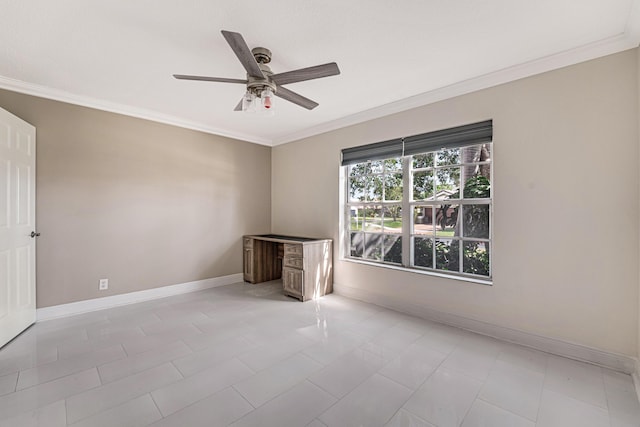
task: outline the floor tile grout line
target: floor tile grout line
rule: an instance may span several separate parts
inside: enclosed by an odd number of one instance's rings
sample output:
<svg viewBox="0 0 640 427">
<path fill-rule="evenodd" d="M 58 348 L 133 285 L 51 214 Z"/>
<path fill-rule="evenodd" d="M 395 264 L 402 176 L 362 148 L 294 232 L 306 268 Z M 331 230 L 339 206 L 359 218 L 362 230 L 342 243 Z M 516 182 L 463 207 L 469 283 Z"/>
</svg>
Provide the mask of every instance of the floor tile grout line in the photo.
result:
<svg viewBox="0 0 640 427">
<path fill-rule="evenodd" d="M 329 392 L 313 382 L 307 376 L 303 380 L 298 382 L 292 386 L 272 397 L 260 405 L 256 407 L 250 402 L 248 400 L 240 390 L 235 387 L 238 383 L 244 381 L 245 379 L 239 381 L 233 384 L 232 383 L 232 387 L 252 406 L 256 409 L 265 405 L 283 394 L 287 392 L 306 381 L 307 381 L 316 386 L 327 393 L 332 397 L 337 398 Z M 298 351 L 289 357 L 293 357 L 293 355 L 300 355 L 309 359 L 316 363 L 320 363 L 307 356 L 300 351 Z M 253 375 L 266 371 L 269 367 L 259 371 L 254 371 Z M 241 359 L 237 359 L 242 363 L 248 368 L 253 371 L 253 369 L 244 363 Z M 323 367 L 313 372 L 310 375 L 324 368 Z M 288 359 L 288 358 L 278 362 L 276 364 Z"/>
<path fill-rule="evenodd" d="M 500 355 L 504 354 L 504 350 L 499 353 L 488 377 L 487 378 L 487 382 L 497 367 L 495 365 L 499 362 L 503 363 L 507 365 L 511 368 L 517 370 L 521 370 L 526 372 L 532 375 L 542 375 L 542 385 L 540 389 L 540 393 L 538 397 L 538 402 L 540 401 L 541 395 L 544 388 L 544 380 L 546 376 L 546 371 L 547 359 L 545 356 L 545 371 L 544 373 L 530 369 L 527 367 L 514 364 L 504 360 L 500 359 Z M 508 409 L 500 407 L 500 406 L 494 403 L 481 399 L 482 400 L 493 405 L 509 411 Z M 484 384 L 483 386 L 480 392 L 484 389 Z"/>
<path fill-rule="evenodd" d="M 49 403 L 40 405 L 33 409 L 34 412 L 61 400 L 65 400 L 65 412 L 66 410 L 66 403 L 68 399 L 78 395 L 95 389 L 103 385 L 99 383 L 99 385 L 80 390 L 75 393 L 66 396 Z M 69 374 L 59 378 L 54 379 L 50 381 L 39 384 L 20 390 L 13 393 L 17 393 L 42 385 L 47 384 L 54 381 L 59 380 L 88 371 L 92 370 L 96 370 L 96 375 L 100 378 L 96 367 L 92 367 L 81 371 L 76 373 Z M 9 394 L 1 397 L 9 396 Z"/>
<path fill-rule="evenodd" d="M 248 368 L 252 373 L 252 375 L 256 374 L 268 368 L 266 368 L 262 370 L 255 370 L 242 360 L 239 357 L 248 352 L 242 352 L 244 353 L 240 353 L 227 360 L 229 361 L 235 359 L 239 362 L 244 366 Z"/>
<path fill-rule="evenodd" d="M 100 385 L 103 386 L 105 385 L 105 383 L 100 372 L 99 366 L 97 366 L 95 367 L 98 375 L 98 377 L 100 381 Z M 120 347 L 122 347 L 121 344 Z M 126 352 L 125 353 L 126 355 Z"/>
<path fill-rule="evenodd" d="M 103 363 L 100 365 L 96 364 L 85 368 L 78 371 L 73 371 L 65 375 L 55 377 L 43 382 L 32 384 L 31 386 L 23 388 L 18 390 L 17 386 L 19 382 L 20 375 L 25 371 L 38 368 L 45 367 L 54 363 L 62 362 L 72 358 L 68 358 L 57 360 L 36 366 L 24 370 L 20 370 L 19 373 L 18 379 L 16 382 L 16 388 L 15 392 L 17 392 L 30 389 L 30 388 L 49 383 L 53 381 L 59 380 L 69 376 L 78 374 L 85 371 L 95 368 L 97 370 L 99 378 L 102 382 L 99 371 L 98 367 L 110 362 L 123 359 L 115 359 L 111 361 Z M 126 352 L 121 344 L 115 344 L 96 350 L 97 351 L 101 351 L 109 349 L 113 347 L 120 347 L 126 355 Z M 94 354 L 94 350 L 80 355 L 76 355 L 71 357 L 86 357 L 90 354 Z"/>
<path fill-rule="evenodd" d="M 611 422 L 611 417 L 612 419 L 611 412 L 609 402 L 610 398 L 609 397 L 609 393 L 607 393 L 606 388 L 606 387 L 604 384 L 604 376 L 602 376 L 602 380 L 603 384 L 605 397 L 607 408 L 607 412 L 610 424 Z"/>
<path fill-rule="evenodd" d="M 494 407 L 506 412 L 507 412 L 515 416 L 531 422 L 535 424 L 537 421 L 537 417 L 536 415 L 536 420 L 533 420 L 523 415 L 516 413 L 511 410 L 504 407 L 497 403 L 489 401 L 484 398 L 480 397 L 481 390 L 478 395 L 474 401 L 480 401 Z"/>
<path fill-rule="evenodd" d="M 61 380 L 65 378 L 80 374 L 84 372 L 89 371 L 94 369 L 97 371 L 97 366 L 92 366 L 85 369 L 83 369 L 77 372 L 73 372 L 56 378 L 51 379 L 47 381 L 32 385 L 28 387 L 18 390 L 17 387 L 18 381 L 16 381 L 16 389 L 13 393 L 17 393 L 23 392 L 32 389 L 32 388 L 45 385 L 55 381 Z M 8 393 L 3 396 L 0 396 L 0 398 L 8 396 L 12 394 L 12 393 Z M 86 391 L 91 389 L 87 389 Z M 18 371 L 21 372 L 23 371 Z M 99 373 L 98 376 L 99 378 Z M 96 387 L 91 387 L 94 388 Z"/>
<path fill-rule="evenodd" d="M 179 381 L 183 380 L 191 376 L 186 376 L 179 368 L 175 363 L 176 359 L 174 359 L 166 363 L 170 363 L 174 368 L 180 374 L 182 378 L 181 380 L 177 380 Z M 195 375 L 194 373 L 192 376 Z"/>
<path fill-rule="evenodd" d="M 433 422 L 431 422 L 404 408 L 404 404 L 394 413 L 392 417 L 391 416 L 387 422 L 387 423 L 395 417 L 400 411 L 404 411 L 407 412 L 418 419 L 427 423 L 434 426 L 436 425 L 431 423 Z"/>
<path fill-rule="evenodd" d="M 150 397 L 156 408 L 158 412 L 162 418 L 160 419 L 162 419 L 166 418 L 158 405 L 151 391 L 147 393 Z M 171 415 L 170 413 L 168 416 Z"/>
<path fill-rule="evenodd" d="M 317 418 L 319 419 L 323 414 L 327 412 L 341 401 L 342 399 L 335 396 L 327 390 L 316 384 L 307 378 L 305 380 L 299 383 L 300 384 L 307 382 L 313 386 L 318 388 L 322 391 L 326 393 L 331 397 L 337 400 L 334 402 L 323 411 L 315 417 L 313 418 Z M 272 399 L 271 400 L 275 399 L 275 397 Z M 322 420 L 320 421 L 324 423 Z"/>
<path fill-rule="evenodd" d="M 441 368 L 443 364 L 450 356 L 453 351 L 453 350 L 448 354 L 446 356 L 420 384 L 416 388 L 412 390 L 412 393 L 408 397 L 400 408 L 395 412 L 397 412 L 404 408 L 404 405 L 411 400 L 411 399 L 434 374 L 436 372 Z M 420 419 L 423 419 L 406 408 L 405 410 Z M 430 423 L 430 421 L 424 420 Z M 456 348 L 458 347 L 454 347 L 454 350 Z"/>
<path fill-rule="evenodd" d="M 545 358 L 545 368 L 543 381 L 541 389 L 538 398 L 538 409 L 536 413 L 536 418 L 535 423 L 537 424 L 538 421 L 540 416 L 540 412 L 542 405 L 542 395 L 544 394 L 546 379 L 547 381 L 547 377 L 549 366 L 549 359 L 548 354 Z"/>
<path fill-rule="evenodd" d="M 460 425 L 464 424 L 464 422 L 471 410 L 471 409 L 478 398 L 482 389 L 486 383 L 486 378 L 483 382 L 483 383 L 476 393 L 471 403 L 465 412 L 465 413 L 460 422 Z"/>
<path fill-rule="evenodd" d="M 136 394 L 132 396 L 127 400 L 123 402 L 107 408 L 101 410 L 97 412 L 74 421 L 74 424 L 113 409 L 132 401 L 146 394 L 152 395 L 153 392 L 159 389 L 175 383 L 181 380 L 176 380 L 152 390 L 148 390 L 140 394 Z M 113 384 L 118 380 L 105 384 L 102 384 L 98 386 L 80 392 L 83 393 Z M 151 369 L 157 368 L 157 366 L 153 368 L 146 369 L 135 374 L 134 375 L 147 371 Z M 78 395 L 76 393 L 72 396 L 68 396 L 65 400 L 67 400 L 71 397 Z M 162 414 L 161 410 L 160 412 L 161 416 Z M 123 379 L 128 377 L 124 377 Z"/>
<path fill-rule="evenodd" d="M 610 420 L 611 418 L 611 412 L 609 402 L 610 398 L 609 397 L 609 393 L 607 393 L 607 389 L 605 385 L 604 378 L 604 373 L 602 369 L 603 368 L 599 368 L 600 376 L 600 380 L 604 394 L 605 397 L 606 409 Z"/>
<path fill-rule="evenodd" d="M 388 423 L 396 414 L 398 412 L 404 408 L 404 406 L 411 398 L 419 388 L 414 389 L 403 384 L 402 384 L 395 380 L 381 373 L 380 370 L 384 368 L 384 366 L 379 369 L 379 370 L 375 372 L 366 379 L 368 380 L 375 375 L 379 375 L 390 381 L 407 389 L 411 391 L 411 392 L 400 407 L 393 413 L 393 415 L 386 420 L 385 423 Z M 428 377 L 429 377 L 438 369 L 434 369 Z M 418 415 L 411 413 L 420 419 L 423 418 L 416 416 Z M 362 384 L 361 382 L 358 386 Z M 352 391 L 356 389 L 354 388 Z M 406 410 L 409 412 L 411 411 Z M 341 400 L 343 399 L 338 399 Z"/>
<path fill-rule="evenodd" d="M 241 391 L 236 388 L 237 383 L 233 384 L 228 388 L 231 388 L 245 401 L 254 409 L 252 411 L 267 404 L 271 399 L 269 401 L 265 402 L 261 405 L 257 406 L 253 405 L 244 395 Z M 282 393 L 278 395 L 279 397 Z"/>
<path fill-rule="evenodd" d="M 569 394 L 562 391 L 555 390 L 546 386 L 547 382 L 548 374 L 548 364 L 547 369 L 545 376 L 545 381 L 543 385 L 543 391 L 546 390 L 563 396 L 571 399 L 577 402 L 591 406 L 605 411 L 609 414 L 608 402 L 608 398 L 604 384 L 604 378 L 602 372 L 602 367 L 578 360 L 572 359 L 562 356 L 551 355 L 557 357 L 564 361 L 567 361 L 571 363 L 581 364 L 585 364 L 599 369 L 600 374 L 598 379 L 602 381 L 601 388 L 605 397 L 605 403 L 606 407 L 601 406 L 587 401 L 583 399 Z M 577 380 L 581 382 L 587 382 L 582 380 Z"/>
<path fill-rule="evenodd" d="M 23 371 L 21 370 L 17 372 L 16 380 L 15 381 L 13 394 L 22 390 L 18 390 L 17 387 L 19 383 L 20 379 L 20 377 Z"/>
</svg>

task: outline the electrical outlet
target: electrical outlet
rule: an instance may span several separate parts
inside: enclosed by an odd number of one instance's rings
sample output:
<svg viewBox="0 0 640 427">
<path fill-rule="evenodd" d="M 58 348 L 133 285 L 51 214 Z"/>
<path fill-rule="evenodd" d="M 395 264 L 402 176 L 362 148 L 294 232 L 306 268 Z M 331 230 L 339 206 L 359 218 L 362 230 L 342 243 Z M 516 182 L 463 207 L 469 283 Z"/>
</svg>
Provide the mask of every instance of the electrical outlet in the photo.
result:
<svg viewBox="0 0 640 427">
<path fill-rule="evenodd" d="M 107 290 L 108 288 L 108 279 L 100 279 L 99 282 L 99 290 Z"/>
</svg>

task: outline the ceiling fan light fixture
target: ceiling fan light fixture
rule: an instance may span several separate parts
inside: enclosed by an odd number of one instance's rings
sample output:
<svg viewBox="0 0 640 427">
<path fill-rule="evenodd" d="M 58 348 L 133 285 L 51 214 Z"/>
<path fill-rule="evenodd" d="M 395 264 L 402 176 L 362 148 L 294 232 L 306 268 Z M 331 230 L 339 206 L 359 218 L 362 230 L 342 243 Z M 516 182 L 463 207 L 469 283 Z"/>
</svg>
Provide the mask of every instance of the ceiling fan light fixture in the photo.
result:
<svg viewBox="0 0 640 427">
<path fill-rule="evenodd" d="M 258 101 L 255 94 L 251 91 L 247 91 L 243 97 L 242 102 L 242 111 L 246 113 L 255 114 L 257 111 L 257 107 Z"/>
<path fill-rule="evenodd" d="M 256 90 L 255 88 L 247 90 L 242 99 L 242 106 L 241 110 L 246 113 L 255 114 L 262 116 L 271 116 L 275 115 L 274 106 L 274 92 L 271 88 L 267 87 L 261 90 Z"/>
<path fill-rule="evenodd" d="M 265 113 L 273 115 L 275 111 L 273 110 L 274 104 L 274 94 L 271 88 L 266 87 L 262 92 L 260 96 L 261 100 L 261 106 Z"/>
</svg>

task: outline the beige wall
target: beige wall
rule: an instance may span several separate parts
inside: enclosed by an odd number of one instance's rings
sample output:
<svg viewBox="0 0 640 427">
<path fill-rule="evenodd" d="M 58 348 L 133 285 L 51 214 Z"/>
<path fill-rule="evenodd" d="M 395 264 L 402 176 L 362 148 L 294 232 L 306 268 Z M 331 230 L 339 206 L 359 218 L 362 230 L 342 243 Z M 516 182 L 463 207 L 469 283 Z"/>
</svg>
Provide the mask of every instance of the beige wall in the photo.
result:
<svg viewBox="0 0 640 427">
<path fill-rule="evenodd" d="M 37 127 L 37 226 L 42 235 L 37 242 L 37 306 L 42 307 L 232 274 L 241 272 L 241 234 L 267 232 L 270 228 L 270 154 L 271 148 L 133 118 L 0 90 L 0 106 Z M 109 291 L 98 291 L 99 278 L 109 278 Z"/>
<path fill-rule="evenodd" d="M 418 108 L 273 148 L 272 155 L 272 232 L 331 236 L 339 243 L 339 165 L 340 149 L 493 118 L 494 130 L 494 286 L 488 286 L 342 261 L 335 250 L 335 281 L 337 290 L 357 289 L 372 297 L 428 308 L 634 357 L 638 353 L 639 233 L 638 62 L 636 49 Z"/>
</svg>

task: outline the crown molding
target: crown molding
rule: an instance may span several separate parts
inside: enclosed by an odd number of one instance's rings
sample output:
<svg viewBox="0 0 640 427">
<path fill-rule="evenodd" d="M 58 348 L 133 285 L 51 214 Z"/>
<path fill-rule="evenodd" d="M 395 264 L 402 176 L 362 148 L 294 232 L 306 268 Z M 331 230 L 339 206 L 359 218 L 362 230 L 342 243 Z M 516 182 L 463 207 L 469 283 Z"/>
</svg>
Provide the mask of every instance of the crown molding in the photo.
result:
<svg viewBox="0 0 640 427">
<path fill-rule="evenodd" d="M 95 98 L 73 94 L 68 92 L 1 76 L 0 77 L 0 89 L 5 89 L 11 91 L 81 106 L 124 115 L 178 127 L 245 141 L 262 145 L 272 146 L 272 141 L 253 135 L 235 132 L 220 128 L 213 127 L 203 124 L 186 120 L 154 111 L 102 100 Z"/>
<path fill-rule="evenodd" d="M 640 42 L 640 0 L 634 0 L 632 4 L 631 10 L 629 15 L 625 29 L 625 35 L 629 38 L 630 42 L 635 43 L 636 47 Z"/>
<path fill-rule="evenodd" d="M 292 142 L 349 126 L 427 105 L 458 96 L 583 62 L 637 47 L 640 43 L 640 0 L 634 0 L 627 21 L 624 33 L 549 56 L 513 66 L 377 107 L 291 133 L 282 135 L 272 139 L 210 126 L 153 111 L 79 95 L 35 84 L 0 76 L 0 88 L 21 93 L 143 119 L 225 137 L 236 139 L 267 146 L 275 146 Z"/>
<path fill-rule="evenodd" d="M 594 59 L 637 47 L 640 40 L 640 0 L 635 0 L 625 33 L 562 52 L 500 70 L 427 92 L 328 122 L 276 138 L 273 142 L 274 146 L 296 141 L 323 133 L 408 110 L 513 81 Z"/>
</svg>

